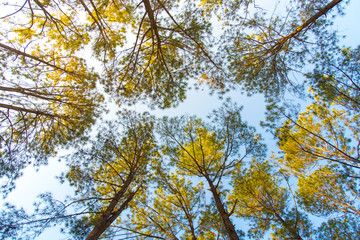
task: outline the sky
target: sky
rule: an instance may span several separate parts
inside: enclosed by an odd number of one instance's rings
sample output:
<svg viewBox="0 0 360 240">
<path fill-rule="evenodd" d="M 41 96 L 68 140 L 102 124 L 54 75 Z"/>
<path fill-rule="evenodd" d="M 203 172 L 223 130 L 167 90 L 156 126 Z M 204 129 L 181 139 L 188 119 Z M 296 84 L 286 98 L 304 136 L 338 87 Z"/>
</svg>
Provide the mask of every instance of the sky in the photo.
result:
<svg viewBox="0 0 360 240">
<path fill-rule="evenodd" d="M 65 184 L 59 184 L 59 182 L 54 176 L 59 175 L 65 168 L 63 163 L 54 158 L 49 160 L 49 165 L 45 166 L 41 166 L 37 171 L 32 167 L 26 168 L 23 175 L 16 183 L 16 189 L 8 195 L 6 201 L 16 205 L 21 206 L 28 210 L 32 210 L 32 203 L 36 200 L 36 196 L 41 193 L 48 191 L 53 192 L 55 198 L 63 199 L 65 195 L 72 192 L 71 188 Z M 190 91 L 187 96 L 187 99 L 176 108 L 164 110 L 158 110 L 151 112 L 159 116 L 167 115 L 172 116 L 176 116 L 184 114 L 195 115 L 203 118 L 213 110 L 221 106 L 222 102 L 216 94 L 211 95 L 206 90 Z M 242 95 L 237 91 L 232 91 L 223 98 L 231 97 L 232 101 L 244 106 L 242 116 L 251 126 L 255 126 L 265 136 L 266 140 L 271 146 L 276 146 L 271 136 L 266 134 L 259 126 L 259 122 L 265 118 L 265 106 L 263 97 L 260 95 L 256 95 L 249 97 Z M 360 34 L 359 28 L 360 18 L 359 9 L 360 11 L 360 1 L 356 0 L 352 0 L 345 10 L 345 16 L 338 16 L 334 27 L 338 29 L 340 35 L 346 35 L 347 37 L 341 41 L 346 46 L 355 46 L 359 44 Z M 49 239 L 69 239 L 58 233 L 58 229 L 48 229 L 36 239 L 42 240 Z M 149 110 L 140 105 L 134 108 L 139 111 Z M 61 153 L 66 155 L 66 150 Z"/>
</svg>

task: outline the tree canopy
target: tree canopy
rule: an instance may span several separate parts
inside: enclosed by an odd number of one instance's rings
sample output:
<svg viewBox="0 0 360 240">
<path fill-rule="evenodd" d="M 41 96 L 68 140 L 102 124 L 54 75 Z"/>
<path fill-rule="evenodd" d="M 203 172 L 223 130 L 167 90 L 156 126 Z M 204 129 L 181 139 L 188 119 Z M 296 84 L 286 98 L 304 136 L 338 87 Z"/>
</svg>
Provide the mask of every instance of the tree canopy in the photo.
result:
<svg viewBox="0 0 360 240">
<path fill-rule="evenodd" d="M 295 0 L 282 2 L 272 11 L 263 7 L 261 1 L 249 0 L 166 0 L 123 1 L 119 0 L 5 0 L 0 2 L 2 8 L 0 36 L 0 167 L 1 189 L 4 199 L 14 188 L 25 167 L 46 165 L 51 157 L 58 157 L 67 168 L 58 180 L 70 185 L 75 192 L 59 201 L 49 192 L 40 194 L 32 213 L 9 202 L 3 205 L 0 215 L 0 239 L 35 239 L 47 228 L 60 225 L 63 233 L 75 239 L 262 239 L 269 236 L 273 239 L 355 239 L 359 237 L 360 197 L 359 186 L 360 170 L 359 110 L 360 94 L 360 46 L 341 46 L 341 37 L 333 26 L 337 16 L 345 14 L 348 1 L 336 0 Z M 203 88 L 222 97 L 229 91 L 241 92 L 249 95 L 260 94 L 265 98 L 267 120 L 262 125 L 274 135 L 277 147 L 270 156 L 267 145 L 271 144 L 242 115 L 242 110 L 233 97 L 209 114 L 207 119 L 196 116 L 153 116 L 150 110 L 174 108 L 185 100 L 190 88 Z M 151 113 L 133 111 L 140 105 L 146 105 Z M 70 154 L 60 156 L 65 148 Z M 302 108 L 293 107 L 302 102 Z"/>
</svg>

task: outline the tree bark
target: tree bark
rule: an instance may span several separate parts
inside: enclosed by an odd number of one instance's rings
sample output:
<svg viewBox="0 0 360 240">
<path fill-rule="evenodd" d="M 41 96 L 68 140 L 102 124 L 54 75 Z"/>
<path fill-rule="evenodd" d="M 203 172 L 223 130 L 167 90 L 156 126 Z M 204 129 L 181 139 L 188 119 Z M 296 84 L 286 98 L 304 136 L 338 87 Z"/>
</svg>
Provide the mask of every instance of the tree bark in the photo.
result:
<svg viewBox="0 0 360 240">
<path fill-rule="evenodd" d="M 123 197 L 130 185 L 133 181 L 135 177 L 135 173 L 130 173 L 130 174 L 121 188 L 116 194 L 109 204 L 105 211 L 96 223 L 93 229 L 90 233 L 86 239 L 87 240 L 97 240 L 105 231 L 111 224 L 120 215 L 122 211 L 124 211 L 128 204 L 133 198 L 136 192 L 136 191 L 131 193 L 126 199 L 120 207 L 115 212 L 114 210 L 117 205 L 122 197 Z"/>
<path fill-rule="evenodd" d="M 287 224 L 285 220 L 275 211 L 273 212 L 276 217 L 286 229 L 290 232 L 294 239 L 301 240 L 303 240 L 303 238 L 299 235 L 297 231 Z"/>
<path fill-rule="evenodd" d="M 13 48 L 1 43 L 0 42 L 0 47 L 7 50 L 8 51 L 18 55 L 20 55 L 24 57 L 29 58 L 42 63 L 55 69 L 63 71 L 70 74 L 74 74 L 74 72 L 69 71 L 65 69 L 50 63 L 42 59 L 26 53 Z"/>
<path fill-rule="evenodd" d="M 230 215 L 229 214 L 226 210 L 224 205 L 221 200 L 220 195 L 217 191 L 216 188 L 211 180 L 208 176 L 205 176 L 208 183 L 210 187 L 210 191 L 212 192 L 218 211 L 222 219 L 229 237 L 229 239 L 234 240 L 239 240 L 239 238 L 237 234 L 234 226 L 230 219 Z"/>
<path fill-rule="evenodd" d="M 34 110 L 21 107 L 14 106 L 12 105 L 4 104 L 0 103 L 0 108 L 4 108 L 13 110 L 19 112 L 23 112 L 32 113 L 38 115 L 46 116 L 52 118 L 68 119 L 68 116 L 62 115 L 64 116 L 60 115 L 54 114 L 43 111 L 38 110 Z"/>
<path fill-rule="evenodd" d="M 285 43 L 286 42 L 297 35 L 302 31 L 307 28 L 312 24 L 319 18 L 324 15 L 342 1 L 344 0 L 333 0 L 323 8 L 321 9 L 319 9 L 319 11 L 308 19 L 294 31 L 288 35 L 282 38 L 274 45 L 272 49 L 276 51 L 279 51 Z"/>
</svg>

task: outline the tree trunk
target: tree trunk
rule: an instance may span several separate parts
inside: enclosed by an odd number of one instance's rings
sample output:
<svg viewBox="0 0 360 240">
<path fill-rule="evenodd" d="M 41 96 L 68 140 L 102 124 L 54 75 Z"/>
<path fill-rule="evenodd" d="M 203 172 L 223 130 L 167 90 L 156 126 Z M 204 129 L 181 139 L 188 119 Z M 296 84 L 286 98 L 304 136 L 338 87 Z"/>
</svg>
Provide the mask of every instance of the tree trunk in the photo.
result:
<svg viewBox="0 0 360 240">
<path fill-rule="evenodd" d="M 50 63 L 40 58 L 26 53 L 8 46 L 4 44 L 0 43 L 0 48 L 6 49 L 6 50 L 15 54 L 20 55 L 24 57 L 29 58 L 42 63 L 46 65 L 54 68 L 55 69 L 63 71 L 70 74 L 74 74 L 74 72 L 68 71 L 65 69 Z"/>
<path fill-rule="evenodd" d="M 109 204 L 105 211 L 96 223 L 93 229 L 90 233 L 86 239 L 87 240 L 97 240 L 106 230 L 111 224 L 121 213 L 127 206 L 134 196 L 136 192 L 136 191 L 131 193 L 126 199 L 120 207 L 115 212 L 114 210 L 117 205 L 122 197 L 123 197 L 131 183 L 133 182 L 135 173 L 131 173 L 126 180 L 123 186 L 122 187 L 116 194 Z"/>
<path fill-rule="evenodd" d="M 205 176 L 208 183 L 210 187 L 210 191 L 211 191 L 215 200 L 216 206 L 220 215 L 222 219 L 229 237 L 229 239 L 234 240 L 239 240 L 239 238 L 237 234 L 234 226 L 230 219 L 230 216 L 221 200 L 220 195 L 217 191 L 211 180 L 208 176 Z"/>
<path fill-rule="evenodd" d="M 276 212 L 276 210 L 273 211 L 273 212 L 276 217 L 286 229 L 290 232 L 294 239 L 300 240 L 304 240 L 303 239 L 298 233 L 295 229 L 288 225 L 284 219 Z"/>
<path fill-rule="evenodd" d="M 283 45 L 290 39 L 297 35 L 302 31 L 309 27 L 311 25 L 319 18 L 324 15 L 338 4 L 344 0 L 333 0 L 323 8 L 318 10 L 318 12 L 308 19 L 301 25 L 296 28 L 297 29 L 288 35 L 283 37 L 282 37 L 278 43 L 274 45 L 272 49 L 276 51 L 280 51 Z"/>
</svg>

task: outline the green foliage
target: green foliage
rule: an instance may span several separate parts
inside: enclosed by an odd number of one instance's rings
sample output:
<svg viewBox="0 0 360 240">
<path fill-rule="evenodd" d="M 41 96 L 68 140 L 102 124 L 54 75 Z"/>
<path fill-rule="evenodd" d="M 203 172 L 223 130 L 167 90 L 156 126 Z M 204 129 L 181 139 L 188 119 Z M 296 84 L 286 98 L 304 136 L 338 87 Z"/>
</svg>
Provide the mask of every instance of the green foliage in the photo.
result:
<svg viewBox="0 0 360 240">
<path fill-rule="evenodd" d="M 141 196 L 132 206 L 132 211 L 131 216 L 127 216 L 131 219 L 131 224 L 127 227 L 134 230 L 133 232 L 138 234 L 141 240 L 151 235 L 156 236 L 166 236 L 170 239 L 197 239 L 201 236 L 205 236 L 209 235 L 206 224 L 202 221 L 200 213 L 204 207 L 205 199 L 204 187 L 202 182 L 195 185 L 191 181 L 184 178 L 175 173 L 166 174 L 167 169 L 161 169 L 156 178 L 157 187 L 151 195 L 145 197 Z"/>
<path fill-rule="evenodd" d="M 322 167 L 317 170 L 312 172 L 310 175 L 301 177 L 298 184 L 299 188 L 297 193 L 301 203 L 307 211 L 322 216 L 326 216 L 332 213 L 343 213 L 354 214 L 358 216 L 360 215 L 360 203 L 359 190 L 357 181 L 354 177 L 355 173 L 351 170 L 346 172 L 342 171 L 339 166 L 334 165 L 332 166 L 328 166 Z"/>
<path fill-rule="evenodd" d="M 335 218 L 331 219 L 327 222 L 322 224 L 319 228 L 317 232 L 316 238 L 320 240 L 339 240 L 352 239 L 356 239 L 360 236 L 358 219 L 357 218 L 353 218 L 349 216 L 344 217 L 346 218 Z"/>
<path fill-rule="evenodd" d="M 212 124 L 205 124 L 201 120 L 193 118 L 176 118 L 170 119 L 164 118 L 159 127 L 160 133 L 164 140 L 163 154 L 168 157 L 171 163 L 179 169 L 179 173 L 188 176 L 197 176 L 204 180 L 208 185 L 218 212 L 227 234 L 230 239 L 240 239 L 230 218 L 226 203 L 227 189 L 225 185 L 226 178 L 230 176 L 233 170 L 251 157 L 262 158 L 265 152 L 265 146 L 261 143 L 261 139 L 260 135 L 256 134 L 254 128 L 249 126 L 241 120 L 240 113 L 241 109 L 235 105 L 228 102 L 222 107 L 209 115 Z"/>
<path fill-rule="evenodd" d="M 246 159 L 252 156 L 263 157 L 265 152 L 265 147 L 261 142 L 261 136 L 255 133 L 255 128 L 247 126 L 247 123 L 242 121 L 240 114 L 241 109 L 235 105 L 228 103 L 223 107 L 209 115 L 210 120 L 214 124 L 210 125 L 205 124 L 201 120 L 193 118 L 177 118 L 169 119 L 165 118 L 159 127 L 160 133 L 165 140 L 164 153 L 169 156 L 171 161 L 187 175 L 195 175 L 201 177 L 208 175 L 215 181 L 223 176 L 229 175 L 232 169 Z"/>
<path fill-rule="evenodd" d="M 140 2 L 132 1 L 90 1 L 86 0 L 76 1 L 56 1 L 43 4 L 35 0 L 36 9 L 32 8 L 31 1 L 27 1 L 6 18 L 10 24 L 9 32 L 14 32 L 19 36 L 10 40 L 32 49 L 63 49 L 73 55 L 83 55 L 84 49 L 92 51 L 88 54 L 93 56 L 104 69 L 101 82 L 106 92 L 114 98 L 119 104 L 126 103 L 146 102 L 150 105 L 165 108 L 177 105 L 178 102 L 184 100 L 189 78 L 205 72 L 205 66 L 220 69 L 208 48 L 212 45 L 207 43 L 211 30 L 208 18 L 203 18 L 203 10 L 197 7 L 197 3 L 190 1 L 180 2 L 176 0 L 163 2 L 145 0 Z M 32 42 L 41 40 L 46 43 L 43 48 L 41 44 Z"/>
<path fill-rule="evenodd" d="M 1 103 L 1 159 L 2 171 L 0 177 L 10 178 L 10 183 L 3 187 L 10 190 L 14 187 L 13 180 L 21 175 L 20 170 L 29 164 L 33 156 L 37 165 L 45 163 L 48 156 L 56 152 L 56 147 L 61 146 L 78 137 L 94 123 L 99 114 L 98 108 L 102 98 L 95 88 L 99 84 L 103 85 L 105 91 L 119 103 L 135 103 L 139 101 L 148 101 L 149 105 L 166 108 L 172 106 L 185 99 L 188 77 L 194 77 L 198 71 L 202 71 L 209 60 L 216 65 L 205 45 L 205 39 L 210 32 L 210 22 L 201 18 L 202 12 L 192 1 L 180 5 L 178 1 L 156 2 L 143 1 L 140 5 L 134 1 L 57 1 L 34 1 L 26 0 L 22 6 L 7 5 L 8 12 L 4 18 L 5 24 L 0 34 L 6 36 L 0 46 L 2 58 L 0 90 Z M 83 56 L 90 49 L 87 58 L 93 56 L 105 70 L 101 75 L 86 66 Z M 136 38 L 134 45 L 127 50 L 125 46 L 128 36 L 135 34 Z"/>
<path fill-rule="evenodd" d="M 157 2 L 147 6 L 148 1 L 144 1 L 137 13 L 138 18 L 132 30 L 136 35 L 135 45 L 128 50 L 121 52 L 112 64 L 114 66 L 105 82 L 106 89 L 115 99 L 119 104 L 125 101 L 134 102 L 142 100 L 148 103 L 152 106 L 157 106 L 165 108 L 177 105 L 178 102 L 184 100 L 187 87 L 187 82 L 190 77 L 195 77 L 198 72 L 203 72 L 204 64 L 210 59 L 210 54 L 205 47 L 205 40 L 210 31 L 210 23 L 201 17 L 201 10 L 195 7 L 194 3 L 189 1 L 180 4 L 176 1 Z M 149 7 L 153 7 L 153 11 L 150 15 Z M 156 16 L 156 19 L 152 19 L 152 15 Z"/>
<path fill-rule="evenodd" d="M 18 208 L 10 203 L 5 203 L 0 215 L 0 235 L 2 239 L 20 239 L 29 240 L 34 239 L 40 235 L 45 228 L 53 227 L 57 224 L 64 221 L 69 215 L 66 208 L 67 207 L 65 203 L 54 199 L 51 193 L 43 193 L 38 196 L 39 201 L 34 203 L 35 210 L 33 214 L 29 214 L 22 208 Z"/>
<path fill-rule="evenodd" d="M 100 107 L 103 97 L 95 91 L 97 75 L 85 65 L 84 59 L 68 56 L 57 56 L 51 60 L 58 65 L 63 65 L 66 58 L 66 70 L 57 69 L 49 70 L 47 66 L 39 65 L 36 61 L 19 56 L 16 62 L 11 63 L 10 59 L 16 57 L 16 54 L 0 53 L 5 60 L 0 67 L 0 97 L 2 101 L 0 108 L 1 119 L 0 128 L 0 176 L 4 182 L 1 186 L 2 192 L 6 194 L 15 187 L 14 180 L 21 175 L 21 170 L 31 163 L 35 165 L 46 164 L 49 156 L 54 156 L 59 146 L 66 146 L 69 142 L 77 139 L 88 130 L 100 115 Z M 44 55 L 43 59 L 49 57 Z M 76 70 L 76 74 L 72 73 Z"/>
<path fill-rule="evenodd" d="M 206 234 L 207 235 L 203 234 L 198 238 L 201 239 L 221 239 L 223 240 L 228 239 L 228 235 L 222 219 L 217 208 L 216 207 L 215 201 L 212 200 L 209 204 L 207 204 L 202 212 L 201 220 L 203 224 L 208 231 L 207 230 Z M 240 230 L 237 230 L 237 234 L 240 238 L 244 236 L 244 232 Z"/>
<path fill-rule="evenodd" d="M 359 156 L 358 152 L 359 138 L 359 111 L 357 102 L 358 94 L 357 83 L 359 79 L 358 72 L 358 50 L 345 49 L 341 51 L 334 47 L 334 51 L 324 52 L 320 54 L 314 59 L 315 71 L 307 76 L 313 85 L 310 90 L 314 101 L 304 112 L 300 113 L 298 119 L 294 120 L 289 117 L 282 127 L 277 130 L 278 146 L 285 156 L 278 159 L 280 163 L 284 164 L 287 170 L 299 177 L 298 184 L 297 197 L 301 206 L 310 213 L 324 217 L 328 217 L 337 214 L 338 220 L 331 219 L 317 230 L 317 234 L 323 239 L 337 239 L 340 226 L 349 229 L 356 226 L 352 220 L 359 217 L 359 197 L 358 182 Z M 353 239 L 347 236 L 343 239 Z M 329 230 L 331 225 L 333 229 Z"/>
<path fill-rule="evenodd" d="M 278 143 L 279 147 L 285 154 L 284 158 L 280 160 L 293 171 L 301 174 L 304 170 L 308 169 L 317 164 L 338 163 L 355 168 L 359 168 L 359 161 L 357 151 L 357 146 L 359 142 L 359 114 L 351 111 L 347 111 L 317 98 L 315 98 L 315 103 L 308 106 L 306 110 L 300 114 L 298 120 L 289 120 L 285 122 L 283 127 L 278 130 L 277 134 L 279 141 Z"/>
<path fill-rule="evenodd" d="M 41 194 L 41 200 L 35 206 L 35 213 L 23 218 L 26 214 L 22 209 L 18 210 L 11 206 L 9 211 L 3 212 L 5 217 L 3 222 L 1 236 L 6 238 L 9 234 L 14 237 L 25 233 L 31 239 L 42 232 L 46 228 L 61 223 L 66 224 L 62 231 L 72 235 L 78 240 L 89 235 L 108 210 L 110 216 L 115 216 L 114 222 L 125 209 L 134 196 L 144 190 L 149 179 L 148 172 L 150 168 L 150 164 L 157 156 L 157 152 L 152 131 L 153 127 L 153 119 L 145 113 L 141 115 L 124 111 L 117 121 L 109 122 L 99 127 L 99 134 L 93 139 L 86 138 L 82 145 L 78 147 L 78 151 L 67 157 L 69 171 L 59 178 L 63 181 L 67 180 L 75 189 L 75 196 L 66 198 L 64 202 L 56 200 L 49 194 Z M 112 229 L 105 228 L 104 235 L 112 233 Z"/>
<path fill-rule="evenodd" d="M 349 111 L 353 111 L 358 113 L 360 109 L 359 105 L 360 101 L 360 68 L 358 63 L 360 59 L 360 48 L 359 46 L 354 49 L 348 48 L 341 49 L 336 47 L 333 51 L 323 51 L 316 56 L 313 61 L 315 68 L 313 72 L 308 74 L 307 76 L 315 92 L 317 97 L 327 102 L 331 102 L 344 108 Z"/>
<path fill-rule="evenodd" d="M 299 239 L 310 236 L 311 232 L 311 225 L 306 215 L 300 212 L 296 207 L 296 200 L 292 194 L 291 189 L 281 186 L 284 178 L 280 173 L 275 172 L 274 167 L 268 162 L 259 162 L 253 161 L 249 168 L 245 169 L 238 168 L 233 172 L 232 181 L 234 189 L 229 197 L 229 199 L 235 207 L 233 210 L 235 215 L 248 220 L 251 227 L 248 232 L 250 237 L 258 239 L 263 239 L 264 235 L 269 229 L 273 229 L 273 239 Z M 291 203 L 294 200 L 295 206 L 293 209 Z"/>
<path fill-rule="evenodd" d="M 86 140 L 87 144 L 76 153 L 67 158 L 70 170 L 64 177 L 69 181 L 70 185 L 76 187 L 76 198 L 73 200 L 89 212 L 83 219 L 77 221 L 78 224 L 82 223 L 86 225 L 95 226 L 105 214 L 109 214 L 108 219 L 110 216 L 117 216 L 110 222 L 114 222 L 126 208 L 129 201 L 131 201 L 135 194 L 139 194 L 145 189 L 150 177 L 147 172 L 150 170 L 150 164 L 157 156 L 157 151 L 152 131 L 153 129 L 153 119 L 146 113 L 142 115 L 124 111 L 118 121 L 109 122 L 104 126 L 100 127 L 98 136 L 93 140 Z"/>
<path fill-rule="evenodd" d="M 311 59 L 311 54 L 317 53 L 319 48 L 325 51 L 337 42 L 337 37 L 335 33 L 329 32 L 328 27 L 332 22 L 328 15 L 333 13 L 333 8 L 341 8 L 340 1 L 290 1 L 287 5 L 285 11 L 279 13 L 273 12 L 271 16 L 267 15 L 266 11 L 256 10 L 248 10 L 244 18 L 236 21 L 231 21 L 227 24 L 224 36 L 224 51 L 230 65 L 231 77 L 231 81 L 238 83 L 243 90 L 248 94 L 263 93 L 268 101 L 274 100 L 279 101 L 288 91 L 301 95 L 302 84 L 297 78 L 302 71 L 307 62 Z M 229 40 L 234 44 L 226 44 Z"/>
<path fill-rule="evenodd" d="M 16 209 L 16 207 L 8 203 L 4 205 L 0 215 L 0 236 L 4 239 L 15 239 L 20 237 L 20 236 L 24 239 L 30 239 L 30 237 L 28 236 L 23 236 L 25 235 L 21 228 L 22 226 L 18 224 L 17 220 L 22 219 L 29 219 L 29 217 L 24 210 L 25 209 Z"/>
</svg>

